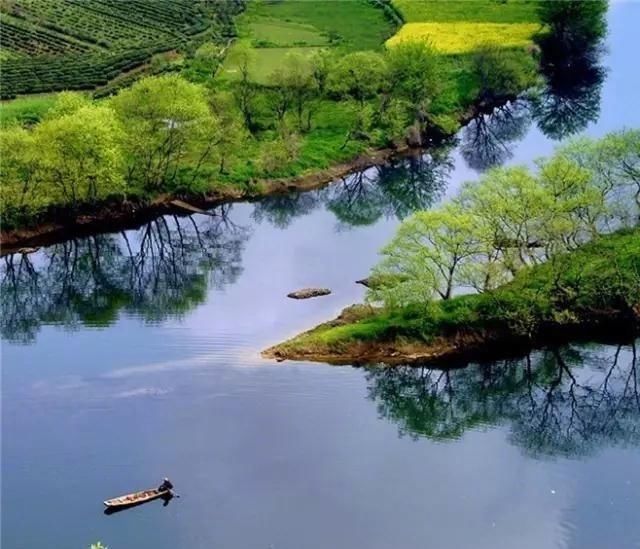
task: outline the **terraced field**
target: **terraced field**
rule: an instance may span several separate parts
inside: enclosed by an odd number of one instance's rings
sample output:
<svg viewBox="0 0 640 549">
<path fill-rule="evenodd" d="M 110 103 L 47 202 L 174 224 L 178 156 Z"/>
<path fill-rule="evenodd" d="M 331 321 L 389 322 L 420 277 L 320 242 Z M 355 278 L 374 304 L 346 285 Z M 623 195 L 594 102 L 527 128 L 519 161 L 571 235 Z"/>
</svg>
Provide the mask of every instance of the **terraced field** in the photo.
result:
<svg viewBox="0 0 640 549">
<path fill-rule="evenodd" d="M 69 89 L 91 89 L 105 84 L 122 73 L 133 69 L 147 62 L 154 54 L 172 50 L 187 50 L 204 41 L 225 42 L 234 32 L 232 17 L 243 8 L 245 0 L 227 0 L 216 2 L 200 0 L 0 0 L 0 59 L 2 63 L 2 78 L 1 95 L 4 100 L 18 95 Z"/>
</svg>

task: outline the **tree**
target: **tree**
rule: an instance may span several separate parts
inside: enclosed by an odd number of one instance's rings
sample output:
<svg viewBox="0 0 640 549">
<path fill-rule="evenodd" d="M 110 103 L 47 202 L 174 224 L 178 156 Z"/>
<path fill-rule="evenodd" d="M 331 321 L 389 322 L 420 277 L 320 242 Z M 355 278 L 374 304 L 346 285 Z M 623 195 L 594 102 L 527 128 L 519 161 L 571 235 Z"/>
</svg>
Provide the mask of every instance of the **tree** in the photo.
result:
<svg viewBox="0 0 640 549">
<path fill-rule="evenodd" d="M 245 128 L 253 133 L 257 130 L 255 121 L 256 111 L 256 98 L 258 94 L 258 89 L 251 77 L 250 66 L 252 59 L 252 53 L 249 48 L 244 47 L 237 49 L 237 59 L 240 78 L 234 87 L 234 96 L 238 107 L 243 116 Z"/>
<path fill-rule="evenodd" d="M 469 167 L 480 172 L 502 165 L 513 156 L 513 144 L 523 138 L 529 128 L 531 121 L 528 102 L 520 101 L 513 101 L 495 108 L 488 114 L 479 114 L 470 121 L 461 131 L 461 137 L 460 152 Z"/>
<path fill-rule="evenodd" d="M 548 26 L 548 32 L 541 34 L 538 40 L 540 47 L 540 65 L 542 74 L 545 79 L 545 87 L 532 103 L 534 118 L 544 133 L 554 139 L 560 139 L 578 132 L 597 119 L 600 107 L 600 91 L 607 71 L 600 64 L 603 39 L 606 33 L 606 20 L 607 0 L 583 1 L 539 2 L 540 17 Z"/>
<path fill-rule="evenodd" d="M 37 179 L 51 194 L 52 202 L 70 203 L 74 207 L 81 202 L 93 202 L 125 191 L 123 175 L 124 157 L 122 146 L 124 135 L 122 128 L 113 110 L 109 107 L 89 105 L 57 118 L 49 118 L 37 126 L 33 135 L 38 152 L 37 169 Z"/>
<path fill-rule="evenodd" d="M 81 108 L 91 105 L 91 100 L 86 94 L 73 91 L 63 91 L 56 96 L 56 100 L 51 109 L 47 112 L 46 117 L 49 118 L 56 118 L 65 115 L 74 113 Z"/>
<path fill-rule="evenodd" d="M 50 202 L 45 189 L 38 185 L 37 176 L 38 159 L 39 155 L 32 132 L 21 127 L 0 128 L 0 182 L 0 207 L 4 228 L 19 223 L 22 217 L 36 214 Z"/>
<path fill-rule="evenodd" d="M 129 159 L 128 176 L 130 180 L 140 181 L 146 190 L 156 190 L 175 183 L 180 169 L 190 157 L 200 158 L 204 151 L 210 150 L 211 134 L 216 132 L 217 121 L 210 111 L 205 90 L 202 86 L 190 83 L 175 74 L 146 78 L 138 81 L 130 88 L 122 91 L 110 101 L 127 131 L 126 147 Z"/>
<path fill-rule="evenodd" d="M 374 301 L 381 300 L 388 305 L 405 305 L 409 303 L 428 303 L 435 296 L 445 299 L 450 298 L 458 280 L 462 263 L 480 252 L 480 243 L 473 233 L 474 224 L 472 216 L 457 204 L 448 204 L 438 209 L 418 212 L 403 222 L 393 240 L 382 251 L 383 259 L 373 270 L 372 276 L 384 282 L 371 290 L 370 296 Z"/>
<path fill-rule="evenodd" d="M 327 87 L 327 82 L 332 69 L 332 65 L 334 62 L 332 55 L 326 50 L 321 50 L 312 55 L 310 60 L 311 74 L 314 84 L 319 94 L 320 95 L 324 95 Z"/>
<path fill-rule="evenodd" d="M 289 109 L 293 108 L 296 114 L 298 127 L 301 130 L 309 130 L 311 123 L 311 112 L 310 104 L 315 95 L 315 90 L 311 65 L 307 59 L 299 54 L 288 54 L 280 67 L 270 75 L 270 82 L 273 87 L 274 100 L 273 105 L 278 119 L 281 124 Z"/>
<path fill-rule="evenodd" d="M 389 80 L 392 94 L 397 97 L 407 102 L 412 114 L 411 118 L 424 127 L 434 98 L 443 91 L 443 81 L 439 56 L 428 43 L 409 41 L 395 45 L 389 49 L 386 57 L 389 69 Z"/>
<path fill-rule="evenodd" d="M 385 82 L 386 66 L 384 56 L 371 51 L 363 51 L 348 54 L 339 59 L 334 66 L 329 78 L 328 88 L 332 92 L 339 95 L 352 97 L 359 102 L 361 106 L 370 98 L 379 92 Z"/>
<path fill-rule="evenodd" d="M 234 162 L 241 148 L 241 144 L 247 139 L 247 133 L 242 122 L 242 115 L 237 109 L 232 95 L 227 92 L 217 92 L 211 96 L 210 101 L 211 110 L 217 121 L 216 131 L 212 141 L 214 148 L 211 155 L 216 159 L 219 167 L 219 173 L 224 173 L 227 168 Z"/>
<path fill-rule="evenodd" d="M 565 0 L 559 1 L 539 2 L 538 11 L 541 22 L 549 26 L 550 32 L 542 37 L 542 42 L 551 41 L 568 53 L 580 52 L 597 44 L 605 37 L 607 29 L 606 20 L 606 14 L 608 7 L 608 0 Z"/>
<path fill-rule="evenodd" d="M 509 50 L 495 44 L 486 44 L 479 47 L 472 56 L 472 73 L 478 89 L 476 94 L 481 102 L 491 102 L 496 100 L 515 96 L 535 83 L 536 73 L 536 66 L 532 56 L 523 51 Z"/>
<path fill-rule="evenodd" d="M 547 192 L 541 187 L 533 174 L 525 167 L 496 168 L 487 172 L 478 183 L 465 183 L 458 200 L 465 208 L 474 213 L 478 222 L 475 229 L 483 237 L 485 249 L 497 251 L 500 262 L 507 271 L 514 274 L 523 266 L 541 261 L 541 249 L 544 244 L 541 240 L 541 220 L 544 214 L 549 209 L 550 198 Z"/>
</svg>

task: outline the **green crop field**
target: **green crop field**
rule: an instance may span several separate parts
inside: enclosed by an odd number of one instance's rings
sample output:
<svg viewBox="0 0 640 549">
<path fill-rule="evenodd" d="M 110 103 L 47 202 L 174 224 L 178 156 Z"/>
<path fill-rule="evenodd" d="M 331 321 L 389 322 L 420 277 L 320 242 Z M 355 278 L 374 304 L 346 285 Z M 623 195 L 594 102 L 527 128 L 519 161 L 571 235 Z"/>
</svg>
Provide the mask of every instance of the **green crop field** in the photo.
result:
<svg viewBox="0 0 640 549">
<path fill-rule="evenodd" d="M 238 48 L 249 48 L 251 52 L 250 66 L 252 77 L 257 83 L 267 83 L 267 78 L 289 53 L 295 52 L 304 55 L 311 55 L 320 47 L 338 48 L 346 52 L 362 50 L 380 50 L 384 43 L 396 30 L 394 26 L 385 16 L 384 12 L 367 0 L 350 0 L 342 1 L 320 0 L 255 0 L 249 4 L 245 13 L 239 18 L 238 25 L 240 38 L 229 53 L 219 74 L 220 79 L 233 80 L 238 76 L 237 53 Z"/>
<path fill-rule="evenodd" d="M 2 62 L 2 98 L 10 98 L 20 94 L 40 93 L 65 89 L 91 89 L 105 84 L 119 75 L 142 65 L 151 59 L 153 55 L 164 51 L 189 49 L 204 41 L 225 42 L 233 32 L 232 18 L 243 6 L 245 0 L 226 0 L 218 3 L 200 0 L 0 0 L 0 58 Z"/>
<path fill-rule="evenodd" d="M 406 22 L 452 22 L 469 21 L 489 23 L 517 23 L 538 22 L 536 9 L 540 0 L 398 0 L 392 0 L 393 4 L 402 15 Z"/>
</svg>

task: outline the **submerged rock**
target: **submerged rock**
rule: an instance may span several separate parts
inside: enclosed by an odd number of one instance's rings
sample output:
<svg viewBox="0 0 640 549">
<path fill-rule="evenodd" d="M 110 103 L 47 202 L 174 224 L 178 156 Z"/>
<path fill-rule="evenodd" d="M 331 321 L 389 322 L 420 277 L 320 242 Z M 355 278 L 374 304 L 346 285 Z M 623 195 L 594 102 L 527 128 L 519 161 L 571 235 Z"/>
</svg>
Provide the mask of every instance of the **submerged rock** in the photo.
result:
<svg viewBox="0 0 640 549">
<path fill-rule="evenodd" d="M 286 296 L 293 299 L 307 299 L 331 294 L 331 290 L 324 288 L 307 288 L 299 290 L 290 293 Z"/>
</svg>

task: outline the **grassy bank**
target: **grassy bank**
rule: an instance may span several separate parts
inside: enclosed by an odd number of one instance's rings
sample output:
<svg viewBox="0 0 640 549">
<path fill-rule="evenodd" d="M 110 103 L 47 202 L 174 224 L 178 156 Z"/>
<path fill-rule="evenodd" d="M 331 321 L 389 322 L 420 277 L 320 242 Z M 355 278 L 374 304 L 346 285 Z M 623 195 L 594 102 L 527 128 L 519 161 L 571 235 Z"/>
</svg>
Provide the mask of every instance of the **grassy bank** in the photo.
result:
<svg viewBox="0 0 640 549">
<path fill-rule="evenodd" d="M 435 301 L 424 307 L 412 306 L 388 311 L 359 305 L 346 309 L 340 317 L 265 351 L 264 355 L 270 358 L 321 361 L 340 363 L 371 361 L 403 362 L 436 360 L 460 357 L 472 352 L 493 351 L 497 353 L 513 345 L 532 345 L 564 333 L 583 334 L 594 328 L 603 331 L 634 327 L 640 318 L 640 228 L 605 236 L 543 264 L 520 271 L 512 282 L 493 290 L 479 294 L 463 295 L 447 300 Z"/>
</svg>

